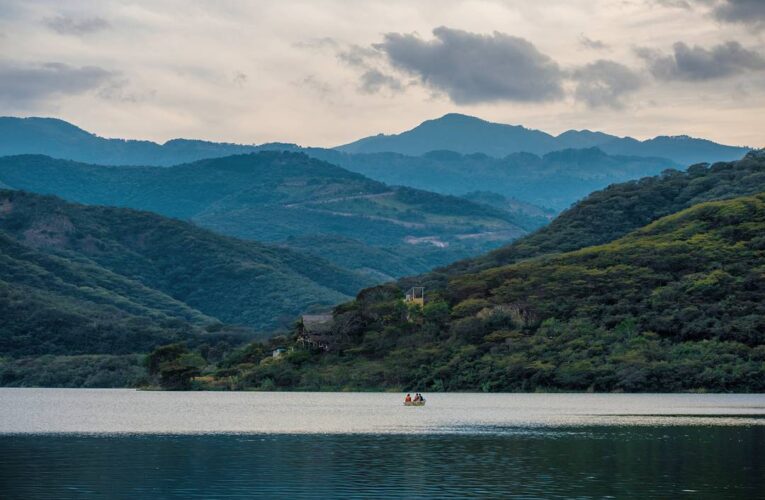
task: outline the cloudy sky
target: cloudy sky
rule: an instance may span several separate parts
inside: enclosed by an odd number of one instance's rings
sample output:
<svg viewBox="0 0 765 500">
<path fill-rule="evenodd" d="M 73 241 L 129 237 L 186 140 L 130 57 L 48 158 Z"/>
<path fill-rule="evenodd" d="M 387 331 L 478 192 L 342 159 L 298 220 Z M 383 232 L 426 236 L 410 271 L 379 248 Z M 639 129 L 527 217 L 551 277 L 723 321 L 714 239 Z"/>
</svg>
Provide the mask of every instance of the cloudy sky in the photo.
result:
<svg viewBox="0 0 765 500">
<path fill-rule="evenodd" d="M 163 140 L 182 137 L 249 143 L 280 141 L 331 147 L 371 134 L 398 132 L 451 111 L 558 133 L 573 128 L 599 130 L 642 138 L 665 134 L 689 134 L 731 144 L 765 147 L 765 0 L 458 0 L 359 1 L 355 0 L 256 1 L 234 0 L 69 1 L 0 0 L 0 115 L 59 117 L 104 136 Z"/>
</svg>

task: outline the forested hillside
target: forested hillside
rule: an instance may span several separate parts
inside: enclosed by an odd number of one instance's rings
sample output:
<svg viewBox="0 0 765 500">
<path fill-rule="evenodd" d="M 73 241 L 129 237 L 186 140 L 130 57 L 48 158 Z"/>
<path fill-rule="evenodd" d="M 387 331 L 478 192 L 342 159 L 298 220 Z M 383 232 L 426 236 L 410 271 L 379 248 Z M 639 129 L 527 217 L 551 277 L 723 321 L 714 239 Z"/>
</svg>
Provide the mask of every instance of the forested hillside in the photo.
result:
<svg viewBox="0 0 765 500">
<path fill-rule="evenodd" d="M 613 242 L 452 277 L 440 290 L 428 290 L 425 308 L 405 305 L 400 288 L 390 285 L 364 290 L 354 301 L 336 308 L 330 352 L 306 351 L 300 347 L 282 359 L 264 362 L 263 348 L 249 347 L 221 365 L 221 374 L 236 375 L 241 387 L 254 387 L 434 390 L 532 391 L 537 390 L 647 391 L 662 392 L 695 390 L 761 392 L 765 389 L 765 194 L 700 204 L 660 219 Z"/>
<path fill-rule="evenodd" d="M 614 240 L 661 217 L 668 215 L 701 202 L 757 193 L 765 191 L 765 152 L 756 151 L 748 154 L 740 161 L 693 165 L 686 172 L 668 171 L 661 175 L 615 185 L 594 193 L 561 214 L 547 226 L 511 244 L 479 257 L 456 263 L 434 274 L 433 279 L 439 274 L 451 275 L 494 267 L 545 254 L 569 251 Z"/>
<path fill-rule="evenodd" d="M 321 244 L 313 248 L 313 253 L 339 265 L 354 264 L 351 270 L 364 275 L 368 285 L 401 276 L 400 271 L 416 273 L 494 248 L 525 234 L 546 221 L 462 199 L 408 188 L 392 187 L 300 153 L 262 152 L 201 161 L 174 167 L 110 167 L 90 165 L 33 155 L 0 158 L 0 181 L 17 189 L 56 195 L 82 203 L 123 206 L 156 212 L 168 216 L 185 219 L 223 234 L 290 247 L 290 240 L 330 236 L 336 238 L 334 244 Z M 347 289 L 357 282 L 348 282 Z"/>
<path fill-rule="evenodd" d="M 247 325 L 265 330 L 290 325 L 296 315 L 308 309 L 331 306 L 354 294 L 366 281 L 359 276 L 340 269 L 323 260 L 288 250 L 218 235 L 190 224 L 149 213 L 127 209 L 71 204 L 56 198 L 15 191 L 0 191 L 0 234 L 3 251 L 2 282 L 7 294 L 17 298 L 1 301 L 5 311 L 2 328 L 5 339 L 30 332 L 52 333 L 44 324 L 35 323 L 44 316 L 28 313 L 44 306 L 52 311 L 46 318 L 76 334 L 87 320 L 63 319 L 82 307 L 67 307 L 70 302 L 83 303 L 82 308 L 102 309 L 107 305 L 125 313 L 146 318 L 149 331 L 153 327 L 150 319 L 175 318 L 197 323 L 223 322 Z M 26 343 L 30 350 L 42 345 L 39 340 Z M 98 315 L 108 317 L 108 312 L 103 311 Z M 83 319 L 93 315 L 82 312 Z"/>
</svg>

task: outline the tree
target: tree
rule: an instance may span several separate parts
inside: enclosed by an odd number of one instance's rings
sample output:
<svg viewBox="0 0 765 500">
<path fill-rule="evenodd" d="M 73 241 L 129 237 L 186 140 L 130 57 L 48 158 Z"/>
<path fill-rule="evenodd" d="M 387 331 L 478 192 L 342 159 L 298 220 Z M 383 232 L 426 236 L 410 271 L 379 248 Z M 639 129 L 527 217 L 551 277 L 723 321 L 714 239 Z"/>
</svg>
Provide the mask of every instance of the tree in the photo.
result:
<svg viewBox="0 0 765 500">
<path fill-rule="evenodd" d="M 200 374 L 202 369 L 206 364 L 204 360 L 198 353 L 191 352 L 182 342 L 158 347 L 146 357 L 145 364 L 150 375 L 159 379 L 159 383 L 162 388 L 170 390 L 186 390 L 190 388 L 192 379 Z"/>
</svg>

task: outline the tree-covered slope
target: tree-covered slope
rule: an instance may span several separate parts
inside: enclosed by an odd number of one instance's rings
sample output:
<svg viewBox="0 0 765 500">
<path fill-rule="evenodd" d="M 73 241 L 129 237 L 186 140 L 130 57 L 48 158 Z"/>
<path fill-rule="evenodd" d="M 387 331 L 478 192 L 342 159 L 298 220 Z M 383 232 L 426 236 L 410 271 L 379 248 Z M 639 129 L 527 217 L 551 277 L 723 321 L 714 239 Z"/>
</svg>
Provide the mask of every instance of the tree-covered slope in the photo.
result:
<svg viewBox="0 0 765 500">
<path fill-rule="evenodd" d="M 212 318 L 165 294 L 89 262 L 74 260 L 47 254 L 20 244 L 0 231 L 0 356 L 20 356 L 24 355 L 101 353 L 120 354 L 145 351 L 157 345 L 187 339 L 204 324 L 213 322 Z"/>
<path fill-rule="evenodd" d="M 544 254 L 569 251 L 614 240 L 661 217 L 668 215 L 701 202 L 757 193 L 765 190 L 765 153 L 756 151 L 748 154 L 740 161 L 694 165 L 684 172 L 668 171 L 661 175 L 615 185 L 594 193 L 561 214 L 548 225 L 525 237 L 483 256 L 455 263 L 442 271 L 448 275 L 469 272 L 510 263 Z"/>
<path fill-rule="evenodd" d="M 358 246 L 370 247 L 357 255 L 363 257 L 352 270 L 384 276 L 402 276 L 373 256 L 379 250 L 395 253 L 402 260 L 415 253 L 410 268 L 419 272 L 491 249 L 526 233 L 527 219 L 519 220 L 513 213 L 462 199 L 409 188 L 392 187 L 303 154 L 270 151 L 201 161 L 174 167 L 110 167 L 90 165 L 33 155 L 0 158 L 0 181 L 17 189 L 57 195 L 81 203 L 121 206 L 153 211 L 164 215 L 185 219 L 217 232 L 241 238 L 289 245 L 289 238 L 337 236 L 338 241 L 356 240 L 347 248 L 324 245 L 316 248 L 317 254 L 335 263 Z"/>
<path fill-rule="evenodd" d="M 336 308 L 331 353 L 296 351 L 278 363 L 238 365 L 242 385 L 272 385 L 288 387 L 401 388 L 415 390 L 537 390 L 544 389 L 665 392 L 691 390 L 765 391 L 765 193 L 752 196 L 699 204 L 658 220 L 609 243 L 452 277 L 441 290 L 427 292 L 428 304 L 422 309 L 405 307 L 400 289 L 391 285 L 364 290 L 355 301 Z M 238 358 L 253 363 L 256 351 L 251 349 Z"/>
<path fill-rule="evenodd" d="M 89 293 L 85 299 L 92 301 L 95 295 L 103 294 L 105 303 L 112 304 L 118 300 L 127 300 L 137 313 L 144 314 L 137 308 L 149 301 L 152 310 L 170 311 L 165 315 L 191 320 L 200 313 L 224 322 L 244 324 L 263 329 L 269 329 L 291 322 L 294 316 L 312 307 L 326 307 L 340 302 L 368 281 L 353 273 L 342 270 L 323 260 L 284 249 L 222 236 L 187 223 L 144 212 L 127 209 L 71 204 L 56 198 L 17 191 L 0 191 L 0 233 L 3 237 L 3 259 L 11 259 L 4 268 L 3 280 L 10 286 L 33 286 L 41 294 L 59 292 L 64 295 Z M 20 304 L 30 307 L 22 292 Z M 49 271 L 44 274 L 37 272 L 42 266 Z M 70 267 L 76 267 L 78 272 L 69 272 Z"/>
</svg>

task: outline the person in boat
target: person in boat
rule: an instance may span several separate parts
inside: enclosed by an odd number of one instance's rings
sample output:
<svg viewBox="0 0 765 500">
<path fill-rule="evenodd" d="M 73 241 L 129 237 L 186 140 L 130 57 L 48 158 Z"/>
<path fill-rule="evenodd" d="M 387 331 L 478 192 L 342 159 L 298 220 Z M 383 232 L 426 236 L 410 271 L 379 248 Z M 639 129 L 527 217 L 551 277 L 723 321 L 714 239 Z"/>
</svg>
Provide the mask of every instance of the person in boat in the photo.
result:
<svg viewBox="0 0 765 500">
<path fill-rule="evenodd" d="M 418 393 L 416 393 L 413 401 L 416 402 L 421 401 L 421 395 Z"/>
<path fill-rule="evenodd" d="M 407 394 L 405 398 L 405 403 L 409 403 L 412 402 L 412 399 L 410 394 Z"/>
</svg>

